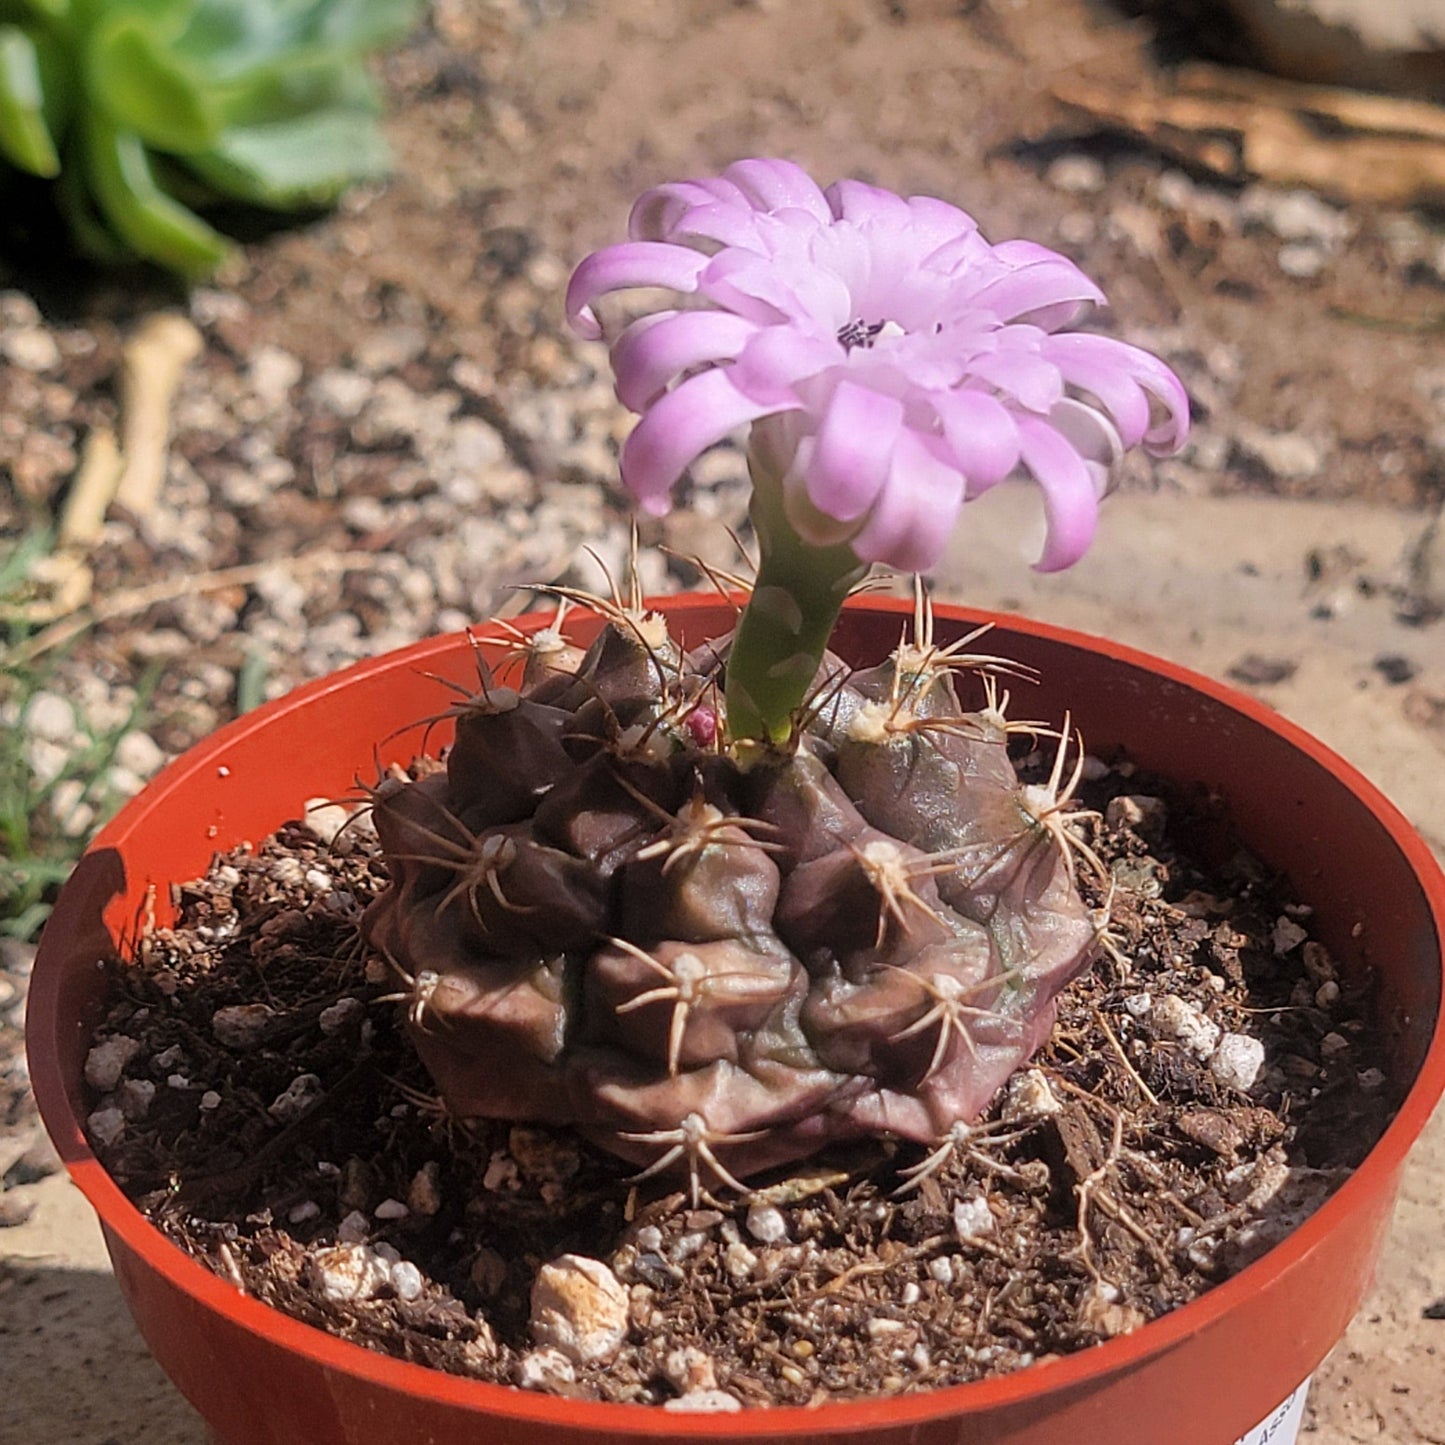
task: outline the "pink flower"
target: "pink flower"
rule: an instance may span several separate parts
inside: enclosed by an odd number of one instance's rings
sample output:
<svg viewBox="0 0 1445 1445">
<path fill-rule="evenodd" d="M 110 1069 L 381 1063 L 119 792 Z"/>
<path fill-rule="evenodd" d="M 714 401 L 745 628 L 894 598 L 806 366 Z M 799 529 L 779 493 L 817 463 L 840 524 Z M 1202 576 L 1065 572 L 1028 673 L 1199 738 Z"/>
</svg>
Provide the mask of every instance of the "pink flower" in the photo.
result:
<svg viewBox="0 0 1445 1445">
<path fill-rule="evenodd" d="M 595 252 L 579 265 L 567 290 L 568 319 L 586 337 L 603 334 L 593 308 L 604 294 L 639 286 L 680 292 L 682 301 L 627 324 L 611 348 L 618 397 L 641 417 L 622 452 L 622 479 L 647 511 L 665 513 L 674 484 L 695 456 L 741 426 L 756 423 L 753 448 L 780 470 L 789 520 L 807 540 L 826 544 L 848 539 L 860 559 L 921 571 L 937 562 L 962 506 L 1022 466 L 1042 488 L 1049 529 L 1041 569 L 1066 567 L 1085 552 L 1117 457 L 1139 442 L 1156 455 L 1178 450 L 1188 429 L 1188 400 L 1178 377 L 1157 357 L 1112 338 L 1065 329 L 1104 295 L 1070 260 L 1030 241 L 986 243 L 970 216 L 941 200 L 897 195 L 848 179 L 821 190 L 796 164 L 755 158 L 730 165 L 720 177 L 658 186 L 638 199 L 629 222 L 630 241 Z"/>
</svg>

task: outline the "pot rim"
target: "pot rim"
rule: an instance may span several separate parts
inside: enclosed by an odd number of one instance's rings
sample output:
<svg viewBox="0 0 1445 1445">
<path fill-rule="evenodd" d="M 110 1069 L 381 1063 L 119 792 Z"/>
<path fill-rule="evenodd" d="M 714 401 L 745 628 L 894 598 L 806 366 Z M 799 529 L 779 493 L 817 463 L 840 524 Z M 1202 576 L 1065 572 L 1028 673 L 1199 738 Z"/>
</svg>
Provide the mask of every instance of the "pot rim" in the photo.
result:
<svg viewBox="0 0 1445 1445">
<path fill-rule="evenodd" d="M 95 1210 L 104 1228 L 192 1300 L 330 1370 L 483 1415 L 566 1428 L 609 1429 L 654 1438 L 745 1436 L 762 1440 L 805 1432 L 813 1436 L 971 1414 L 1089 1385 L 1134 1369 L 1215 1323 L 1257 1288 L 1305 1259 L 1371 1188 L 1371 1180 L 1397 1172 L 1445 1089 L 1445 977 L 1428 1048 L 1413 1082 L 1386 1130 L 1351 1176 L 1311 1216 L 1259 1259 L 1201 1296 L 1140 1328 L 1092 1347 L 995 1378 L 894 1397 L 843 1401 L 810 1408 L 786 1405 L 734 1414 L 679 1416 L 655 1406 L 574 1400 L 459 1377 L 370 1351 L 285 1315 L 219 1278 L 163 1236 L 124 1194 L 88 1146 L 82 1120 L 72 1111 L 60 1063 L 59 962 L 49 966 L 42 936 L 28 998 L 27 1041 L 32 1087 L 43 1120 L 75 1183 Z M 1113 640 L 1008 613 L 936 602 L 935 615 L 975 626 L 981 622 L 1121 661 L 1213 699 L 1274 733 L 1340 779 L 1377 820 L 1418 879 L 1433 918 L 1438 954 L 1445 954 L 1445 874 L 1416 830 L 1393 803 L 1352 764 L 1264 703 L 1188 668 Z M 304 685 L 221 728 L 163 769 L 94 839 L 86 854 L 118 846 L 149 813 L 159 790 L 172 791 L 203 770 L 214 771 L 216 756 L 285 713 L 396 666 L 400 656 L 418 670 L 485 628 L 445 634 L 366 660 Z M 683 593 L 648 600 L 648 607 L 685 613 L 719 605 L 716 593 Z M 875 595 L 854 599 L 850 606 L 911 616 L 911 600 Z"/>
</svg>

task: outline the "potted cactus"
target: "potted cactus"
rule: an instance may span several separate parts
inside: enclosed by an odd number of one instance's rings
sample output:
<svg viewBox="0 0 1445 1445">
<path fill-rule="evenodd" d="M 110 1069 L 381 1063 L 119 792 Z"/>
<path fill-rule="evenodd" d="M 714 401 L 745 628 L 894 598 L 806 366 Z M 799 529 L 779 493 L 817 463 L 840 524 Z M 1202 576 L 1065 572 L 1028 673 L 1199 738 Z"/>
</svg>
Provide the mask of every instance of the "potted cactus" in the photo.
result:
<svg viewBox="0 0 1445 1445">
<path fill-rule="evenodd" d="M 1440 1003 L 1445 890 L 1427 851 L 1386 801 L 1311 739 L 1227 690 L 1122 648 L 1027 623 L 924 608 L 898 642 L 909 608 L 880 598 L 843 605 L 873 562 L 921 572 L 934 562 L 964 503 L 1022 466 L 1043 488 L 1049 531 L 1042 567 L 1065 567 L 1086 549 L 1115 459 L 1132 444 L 1169 451 L 1188 425 L 1184 389 L 1162 363 L 1131 346 L 1067 328 L 1098 290 L 1066 259 L 1024 242 L 990 246 L 955 207 L 844 182 L 824 192 L 790 163 L 747 160 L 714 179 L 652 190 L 634 208 L 631 240 L 583 261 L 567 296 L 578 329 L 600 335 L 604 297 L 637 286 L 682 293 L 686 302 L 627 320 L 612 346 L 620 398 L 644 416 L 622 452 L 622 477 L 644 507 L 658 512 L 693 455 L 747 424 L 759 569 L 745 596 L 651 606 L 623 593 L 565 632 L 548 617 L 474 639 L 440 639 L 328 680 L 241 721 L 170 769 L 105 832 L 66 890 L 43 944 L 32 988 L 32 1074 L 51 1133 L 102 1214 L 121 1281 L 153 1349 L 223 1439 L 282 1441 L 675 1437 L 677 1422 L 659 1411 L 483 1386 L 366 1353 L 272 1312 L 164 1243 L 101 1171 L 79 1126 L 89 1105 L 80 1075 L 100 984 L 93 964 L 157 886 L 198 872 L 209 852 L 274 828 L 315 794 L 340 791 L 379 745 L 406 762 L 419 739 L 429 671 L 462 685 L 444 765 L 384 775 L 369 800 L 391 881 L 361 921 L 366 943 L 399 982 L 409 1033 L 451 1116 L 567 1125 L 696 1208 L 842 1141 L 888 1138 L 913 1145 L 900 1185 L 922 1181 L 970 1143 L 970 1126 L 1050 1032 L 1059 991 L 1108 945 L 1109 906 L 1090 903 L 1083 877 L 1101 867 L 1069 806 L 1083 754 L 1067 723 L 1045 774 L 1021 784 L 1007 750 L 1013 724 L 997 686 L 965 708 L 955 678 L 997 660 L 1041 680 L 1039 698 L 1148 768 L 1224 791 L 1241 834 L 1297 882 L 1330 949 L 1379 973 L 1384 1004 L 1404 1020 L 1389 1060 L 1403 1105 L 1364 1166 L 1281 1247 L 1192 1304 L 1085 1352 L 975 1384 L 900 1397 L 699 1418 L 687 1431 L 720 1439 L 1082 1441 L 1183 1442 L 1285 1438 L 1290 1412 L 1271 1414 L 1320 1360 L 1359 1302 L 1407 1148 L 1445 1082 Z M 1211 1381 L 1238 1358 L 1257 1363 L 1229 1394 Z M 975 629 L 992 621 L 985 659 Z"/>
</svg>

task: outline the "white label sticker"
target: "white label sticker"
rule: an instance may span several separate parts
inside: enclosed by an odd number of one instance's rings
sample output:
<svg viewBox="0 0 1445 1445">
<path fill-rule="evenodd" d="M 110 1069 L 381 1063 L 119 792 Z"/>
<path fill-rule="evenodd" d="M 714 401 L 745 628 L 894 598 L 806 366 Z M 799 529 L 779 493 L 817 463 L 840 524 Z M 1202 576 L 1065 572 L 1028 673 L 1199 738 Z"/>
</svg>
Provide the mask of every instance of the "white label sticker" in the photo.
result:
<svg viewBox="0 0 1445 1445">
<path fill-rule="evenodd" d="M 1237 1441 L 1235 1445 L 1295 1445 L 1302 1421 L 1305 1403 L 1310 1381 L 1307 1379 L 1261 1423 L 1249 1431 Z"/>
</svg>

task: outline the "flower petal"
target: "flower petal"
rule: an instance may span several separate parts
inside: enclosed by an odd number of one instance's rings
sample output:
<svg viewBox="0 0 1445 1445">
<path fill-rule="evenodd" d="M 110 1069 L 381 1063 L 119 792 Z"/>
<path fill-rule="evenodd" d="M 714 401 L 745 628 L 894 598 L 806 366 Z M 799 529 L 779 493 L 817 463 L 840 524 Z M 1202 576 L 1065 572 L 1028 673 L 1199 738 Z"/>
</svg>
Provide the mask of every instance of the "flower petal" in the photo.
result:
<svg viewBox="0 0 1445 1445">
<path fill-rule="evenodd" d="M 964 476 L 969 498 L 980 495 L 1009 475 L 1018 464 L 1020 453 L 1018 429 L 1013 414 L 996 398 L 978 390 L 957 389 L 930 395 L 929 399 L 942 425 L 946 442 Z"/>
<path fill-rule="evenodd" d="M 654 403 L 681 374 L 701 365 L 735 358 L 758 328 L 752 322 L 723 311 L 700 310 L 661 313 L 639 319 L 628 326 L 610 351 L 618 399 L 632 411 L 641 412 Z"/>
<path fill-rule="evenodd" d="M 1105 298 L 1099 288 L 1072 263 L 1062 256 L 1055 256 L 1051 259 L 1031 262 L 986 284 L 971 296 L 972 305 L 994 311 L 1003 321 L 1018 321 L 1034 313 L 1066 303 L 1092 302 L 1103 305 Z"/>
<path fill-rule="evenodd" d="M 724 170 L 723 177 L 735 185 L 757 209 L 766 211 L 803 210 L 821 223 L 827 223 L 831 216 L 823 191 L 801 167 L 787 160 L 752 158 L 733 163 Z"/>
<path fill-rule="evenodd" d="M 565 304 L 567 318 L 578 334 L 589 339 L 598 339 L 603 332 L 592 308 L 600 297 L 614 291 L 637 287 L 657 287 L 688 293 L 696 289 L 699 276 L 709 262 L 709 257 L 688 248 L 661 242 L 640 241 L 624 243 L 604 248 L 584 259 L 575 270 L 568 285 Z"/>
<path fill-rule="evenodd" d="M 969 372 L 1031 411 L 1046 414 L 1064 396 L 1064 383 L 1058 368 L 1040 356 L 1019 350 L 1001 350 L 975 356 L 969 364 Z"/>
<path fill-rule="evenodd" d="M 686 467 L 703 451 L 725 438 L 730 432 L 777 408 L 761 405 L 746 398 L 729 383 L 726 370 L 712 369 L 689 379 L 654 403 L 632 431 L 621 450 L 620 468 L 624 484 L 647 512 L 657 516 L 667 512 L 670 492 Z"/>
<path fill-rule="evenodd" d="M 963 480 L 957 470 L 941 457 L 933 441 L 905 427 L 895 445 L 889 478 L 863 527 L 851 542 L 861 561 L 883 563 L 905 571 L 926 571 L 938 561 L 952 532 L 963 500 Z"/>
<path fill-rule="evenodd" d="M 1017 418 L 1022 460 L 1039 485 L 1043 494 L 1047 526 L 1046 548 L 1035 568 L 1044 572 L 1060 570 L 1076 562 L 1089 547 L 1096 525 L 1098 504 L 1093 480 L 1082 458 L 1057 430 L 1042 420 L 1028 415 Z"/>
<path fill-rule="evenodd" d="M 842 348 L 834 339 L 810 335 L 792 327 L 768 326 L 755 331 L 729 370 L 730 383 L 740 392 L 767 409 L 798 404 L 799 385 L 842 362 Z"/>
<path fill-rule="evenodd" d="M 911 221 L 907 202 L 897 194 L 854 179 L 842 179 L 829 186 L 824 193 L 834 217 L 848 222 L 892 226 L 905 226 Z"/>
<path fill-rule="evenodd" d="M 1170 367 L 1149 352 L 1110 337 L 1086 333 L 1050 336 L 1045 352 L 1058 364 L 1069 384 L 1093 393 L 1107 407 L 1127 447 L 1143 440 L 1150 452 L 1167 455 L 1180 449 L 1190 424 L 1190 405 L 1185 387 Z M 1152 414 L 1155 408 L 1163 414 L 1156 420 Z"/>
<path fill-rule="evenodd" d="M 1113 488 L 1117 478 L 1116 467 L 1125 449 L 1122 439 L 1108 415 L 1097 408 L 1073 398 L 1065 398 L 1054 407 L 1048 417 L 1049 423 L 1078 453 L 1092 479 L 1096 498 L 1102 500 Z"/>
<path fill-rule="evenodd" d="M 894 449 L 903 425 L 904 409 L 900 401 L 844 379 L 836 385 L 817 429 L 810 458 L 802 473 L 810 500 L 821 512 L 840 521 L 853 521 L 872 505 L 889 475 Z"/>
</svg>

